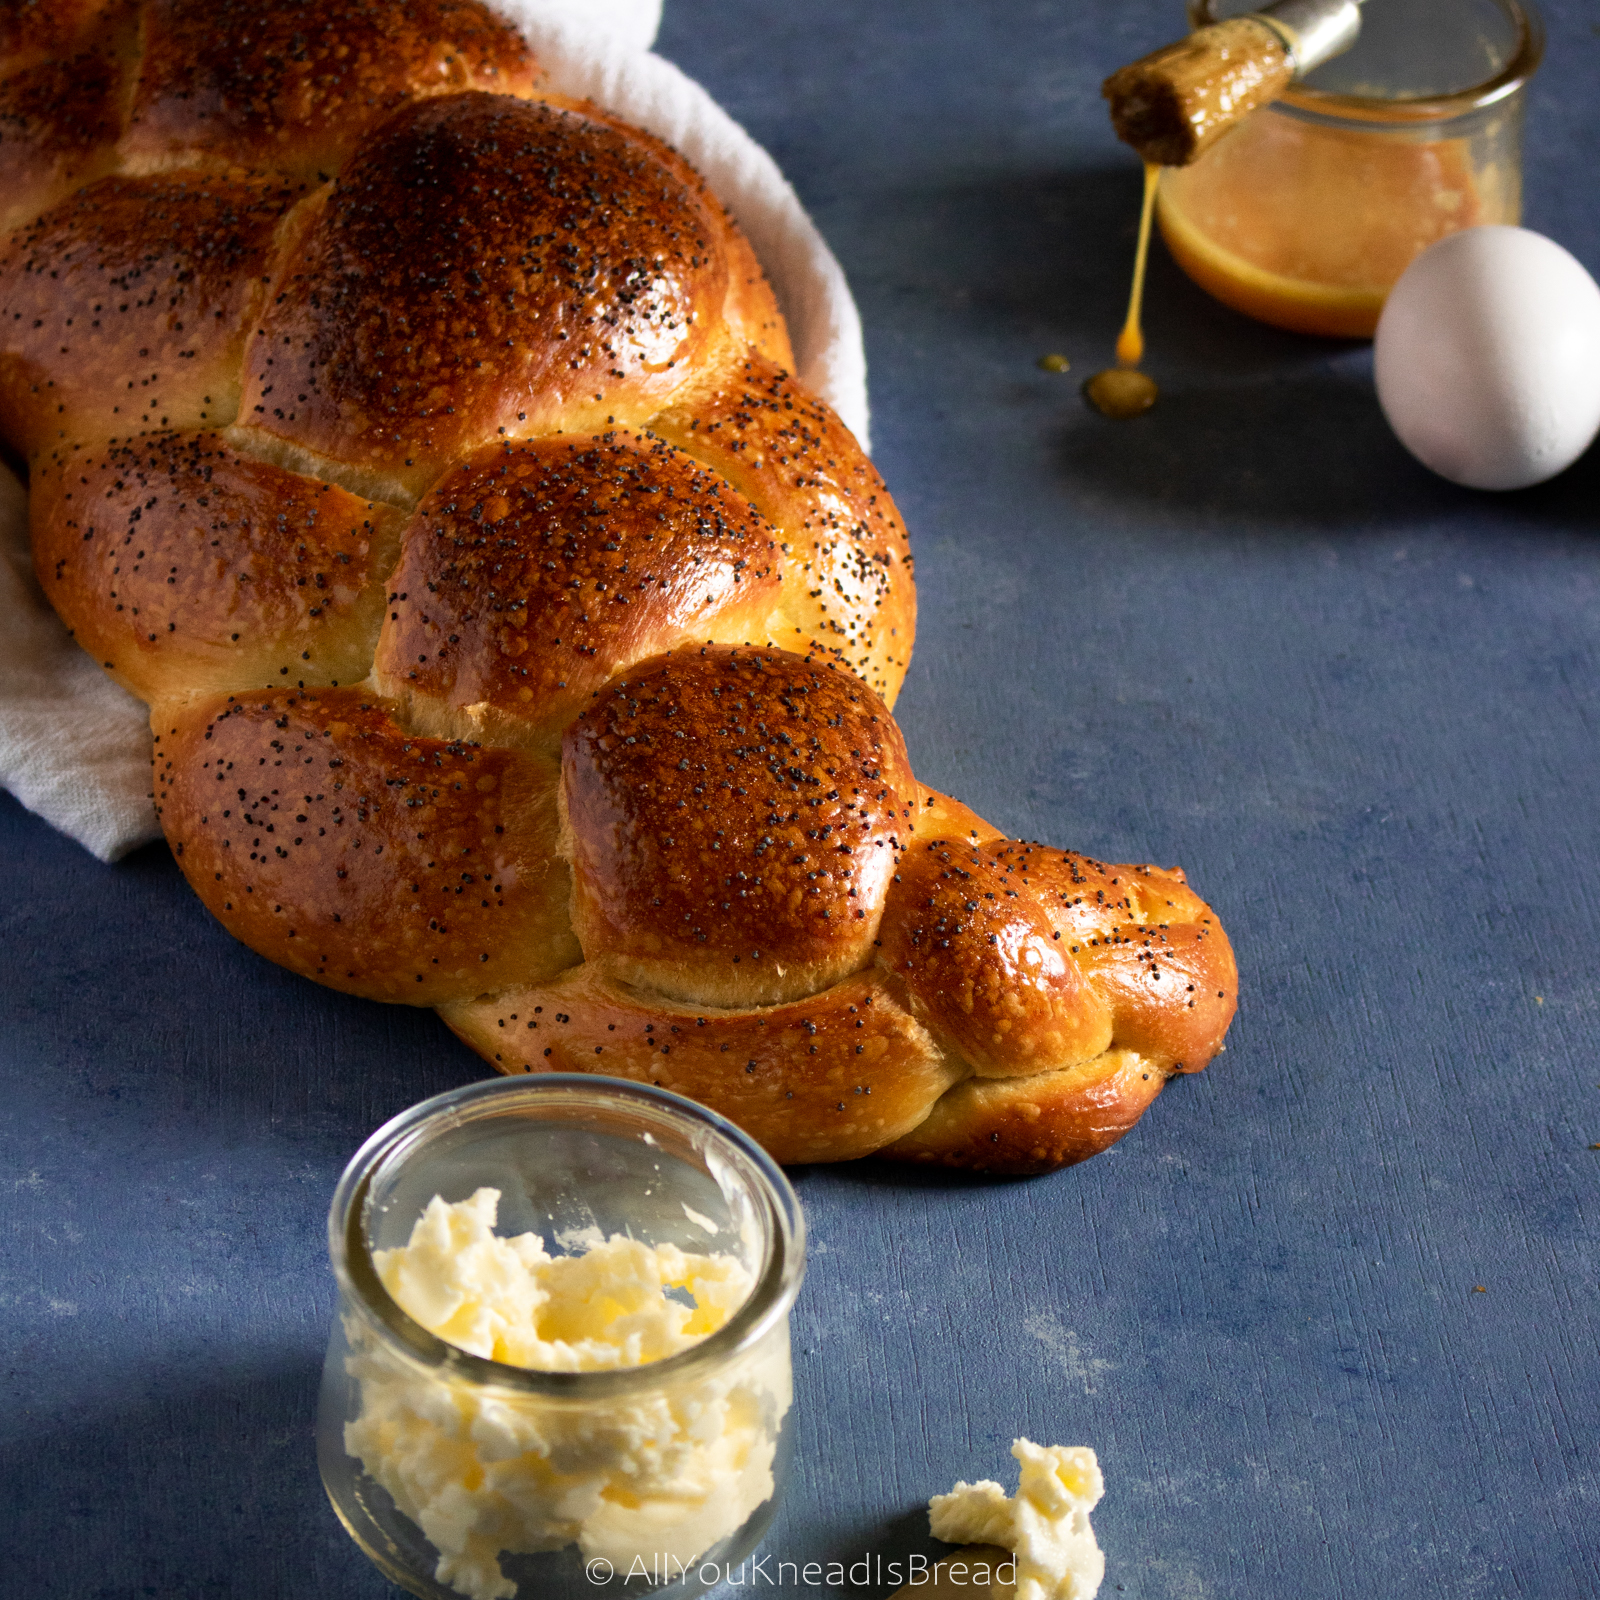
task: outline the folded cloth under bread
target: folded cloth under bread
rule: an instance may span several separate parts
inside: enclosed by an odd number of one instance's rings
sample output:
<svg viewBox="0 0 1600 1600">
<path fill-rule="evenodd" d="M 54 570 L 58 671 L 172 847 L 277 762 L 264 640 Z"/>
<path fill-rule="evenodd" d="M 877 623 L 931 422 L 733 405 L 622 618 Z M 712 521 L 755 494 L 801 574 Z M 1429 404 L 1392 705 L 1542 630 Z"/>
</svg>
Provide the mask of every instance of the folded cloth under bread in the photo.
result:
<svg viewBox="0 0 1600 1600">
<path fill-rule="evenodd" d="M 699 170 L 745 231 L 771 282 L 786 317 L 800 379 L 830 404 L 868 449 L 865 365 L 859 318 L 842 271 L 772 158 L 693 81 L 650 49 L 659 25 L 662 0 L 490 0 L 527 35 L 555 93 L 594 100 L 675 145 Z M 29 809 L 106 861 L 162 836 L 150 798 L 150 737 L 147 708 L 106 676 L 72 640 L 34 581 L 28 549 L 26 492 L 0 464 L 0 784 Z"/>
</svg>

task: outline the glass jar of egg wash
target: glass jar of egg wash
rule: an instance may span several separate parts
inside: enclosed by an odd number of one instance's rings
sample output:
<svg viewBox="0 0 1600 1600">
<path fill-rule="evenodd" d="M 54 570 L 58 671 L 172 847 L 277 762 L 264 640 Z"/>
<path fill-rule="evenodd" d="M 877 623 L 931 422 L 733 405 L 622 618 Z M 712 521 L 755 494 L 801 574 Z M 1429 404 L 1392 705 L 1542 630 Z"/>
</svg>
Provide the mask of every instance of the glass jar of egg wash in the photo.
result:
<svg viewBox="0 0 1600 1600">
<path fill-rule="evenodd" d="M 1376 0 L 1362 6 L 1360 34 L 1352 48 L 1289 87 L 1279 100 L 1254 112 L 1191 166 L 1162 172 L 1157 211 L 1163 238 L 1182 270 L 1215 297 L 1252 317 L 1292 330 L 1339 337 L 1371 338 L 1388 291 L 1414 257 L 1442 236 L 1479 224 L 1520 222 L 1523 92 L 1542 55 L 1543 35 L 1535 13 L 1519 0 Z M 1253 9 L 1248 0 L 1189 0 L 1190 26 L 1200 28 Z"/>
<path fill-rule="evenodd" d="M 582 1074 L 478 1082 L 406 1111 L 371 1137 L 343 1173 L 329 1216 L 330 1253 L 341 1297 L 325 1366 L 318 1429 L 319 1465 L 334 1508 L 358 1544 L 393 1583 L 431 1600 L 532 1600 L 659 1595 L 685 1600 L 713 1586 L 754 1550 L 771 1519 L 789 1465 L 792 1380 L 788 1318 L 804 1272 L 804 1224 L 796 1197 L 776 1164 L 742 1132 L 710 1111 L 662 1090 Z"/>
</svg>

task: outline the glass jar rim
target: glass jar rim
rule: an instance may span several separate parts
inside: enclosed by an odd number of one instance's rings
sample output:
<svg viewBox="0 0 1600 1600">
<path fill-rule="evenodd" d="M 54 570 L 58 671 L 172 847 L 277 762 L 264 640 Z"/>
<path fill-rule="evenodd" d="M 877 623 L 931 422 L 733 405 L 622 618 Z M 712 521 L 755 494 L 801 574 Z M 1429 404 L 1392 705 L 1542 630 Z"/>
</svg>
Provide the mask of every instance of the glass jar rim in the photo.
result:
<svg viewBox="0 0 1600 1600">
<path fill-rule="evenodd" d="M 513 1395 L 577 1404 L 616 1400 L 691 1378 L 754 1347 L 789 1310 L 798 1293 L 805 1271 L 805 1221 L 796 1195 L 775 1161 L 745 1132 L 710 1109 L 660 1088 L 597 1075 L 552 1073 L 482 1080 L 428 1099 L 397 1115 L 370 1136 L 347 1165 L 335 1190 L 328 1217 L 329 1252 L 334 1275 L 345 1298 L 395 1355 L 438 1378 Z M 749 1295 L 724 1326 L 689 1348 L 658 1361 L 622 1368 L 567 1372 L 518 1367 L 475 1355 L 438 1337 L 409 1315 L 381 1284 L 367 1235 L 367 1210 L 376 1177 L 418 1147 L 430 1125 L 453 1124 L 516 1100 L 569 1107 L 628 1108 L 648 1121 L 709 1141 L 747 1178 L 766 1215 L 766 1249 L 761 1269 Z"/>
<path fill-rule="evenodd" d="M 1510 57 L 1499 70 L 1481 82 L 1447 94 L 1385 97 L 1338 93 L 1299 84 L 1289 85 L 1273 104 L 1332 120 L 1403 125 L 1447 121 L 1493 105 L 1514 94 L 1529 80 L 1543 58 L 1544 34 L 1540 16 L 1529 0 L 1498 0 L 1518 32 Z M 1218 0 L 1189 0 L 1188 9 L 1191 25 L 1196 28 L 1227 20 L 1218 12 Z"/>
</svg>

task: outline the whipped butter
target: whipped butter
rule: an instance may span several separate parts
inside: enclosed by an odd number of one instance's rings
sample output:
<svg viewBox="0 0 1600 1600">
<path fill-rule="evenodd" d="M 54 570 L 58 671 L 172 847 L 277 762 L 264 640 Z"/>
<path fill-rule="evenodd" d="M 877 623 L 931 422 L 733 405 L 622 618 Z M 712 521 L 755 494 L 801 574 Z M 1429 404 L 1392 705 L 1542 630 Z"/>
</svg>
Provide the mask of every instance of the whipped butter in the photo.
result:
<svg viewBox="0 0 1600 1600">
<path fill-rule="evenodd" d="M 1017 1495 L 1009 1498 L 998 1484 L 987 1480 L 972 1484 L 958 1482 L 949 1494 L 933 1496 L 929 1502 L 930 1528 L 936 1538 L 956 1544 L 1001 1545 L 1016 1556 L 1015 1600 L 1092 1600 L 1103 1580 L 1105 1563 L 1090 1524 L 1090 1512 L 1103 1496 L 1104 1482 L 1093 1450 L 1082 1447 L 1041 1447 L 1026 1439 L 1015 1440 L 1011 1452 L 1021 1467 Z"/>
<path fill-rule="evenodd" d="M 683 1570 L 744 1523 L 773 1492 L 778 1427 L 792 1400 L 787 1328 L 728 1362 L 618 1399 L 558 1400 L 452 1380 L 382 1347 L 350 1317 L 348 1373 L 360 1386 L 360 1412 L 345 1428 L 345 1446 L 440 1552 L 435 1578 L 474 1600 L 508 1600 L 517 1587 L 499 1570 L 499 1553 L 534 1553 L 576 1544 L 586 1560 L 603 1559 L 617 1572 Z M 614 1235 L 576 1255 L 551 1256 L 533 1232 L 508 1239 L 494 1234 L 500 1191 L 485 1187 L 454 1205 L 434 1197 L 403 1247 L 373 1253 L 383 1286 L 409 1315 L 440 1338 L 487 1360 L 544 1371 L 582 1373 L 641 1367 L 689 1349 L 723 1327 L 751 1293 L 752 1276 L 735 1256 L 695 1254 Z"/>
</svg>

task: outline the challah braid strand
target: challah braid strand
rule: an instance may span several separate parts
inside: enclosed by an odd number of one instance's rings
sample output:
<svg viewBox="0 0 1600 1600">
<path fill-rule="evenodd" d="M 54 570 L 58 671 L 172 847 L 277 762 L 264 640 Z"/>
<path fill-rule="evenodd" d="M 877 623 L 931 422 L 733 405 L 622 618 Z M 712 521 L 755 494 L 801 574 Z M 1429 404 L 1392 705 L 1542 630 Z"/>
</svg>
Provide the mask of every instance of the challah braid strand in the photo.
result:
<svg viewBox="0 0 1600 1600">
<path fill-rule="evenodd" d="M 472 0 L 345 0 L 321 8 L 79 0 L 44 19 L 12 0 L 0 13 L 0 108 L 34 105 L 63 51 L 94 56 L 74 145 L 55 111 L 22 118 L 14 235 L 0 264 L 0 430 L 29 463 L 36 566 L 45 589 L 87 649 L 152 707 L 157 805 L 179 863 L 211 911 L 257 951 L 318 981 L 371 997 L 431 1006 L 501 1070 L 594 1069 L 666 1084 L 714 1105 L 791 1161 L 885 1154 L 1004 1172 L 1041 1171 L 1091 1154 L 1125 1132 L 1171 1073 L 1197 1070 L 1220 1046 L 1235 1000 L 1227 938 L 1180 877 L 1015 844 L 914 780 L 889 709 L 910 657 L 915 603 L 905 533 L 887 491 L 839 419 L 795 382 L 781 314 L 744 238 L 681 156 L 606 113 L 545 96 L 523 42 Z"/>
</svg>

